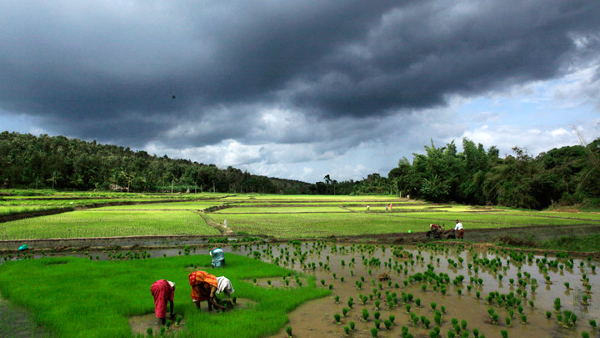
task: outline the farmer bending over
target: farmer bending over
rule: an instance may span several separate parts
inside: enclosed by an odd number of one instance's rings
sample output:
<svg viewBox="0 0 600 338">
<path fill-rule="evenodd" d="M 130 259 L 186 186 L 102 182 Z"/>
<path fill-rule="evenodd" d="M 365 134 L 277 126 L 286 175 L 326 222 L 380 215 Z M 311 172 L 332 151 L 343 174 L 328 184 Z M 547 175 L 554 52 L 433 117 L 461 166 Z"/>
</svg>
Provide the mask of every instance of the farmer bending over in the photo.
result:
<svg viewBox="0 0 600 338">
<path fill-rule="evenodd" d="M 212 258 L 211 266 L 214 268 L 219 267 L 224 267 L 225 265 L 225 261 L 224 252 L 221 248 L 215 247 L 214 247 L 209 252 Z"/>
<path fill-rule="evenodd" d="M 171 303 L 170 304 L 170 315 L 172 320 L 174 317 L 173 306 L 174 308 L 174 297 L 175 285 L 173 282 L 162 279 L 153 283 L 151 287 L 151 293 L 154 299 L 155 307 L 155 312 L 156 316 L 159 320 L 162 325 L 166 324 L 166 318 L 167 302 Z"/>
<path fill-rule="evenodd" d="M 462 222 L 461 224 L 459 220 L 456 220 L 456 225 L 454 229 L 456 232 L 457 230 L 457 238 L 462 239 L 463 239 L 464 235 L 464 232 Z"/>
<path fill-rule="evenodd" d="M 219 277 L 217 277 L 218 286 L 216 292 L 217 295 L 221 293 L 228 295 L 233 294 L 231 293 L 235 292 L 229 279 L 223 276 Z"/>
<path fill-rule="evenodd" d="M 200 308 L 200 302 L 206 300 L 208 303 L 208 307 L 209 311 L 212 311 L 213 306 L 221 310 L 225 310 L 225 308 L 217 303 L 215 294 L 218 290 L 219 287 L 217 278 L 213 275 L 203 271 L 193 271 L 189 276 L 189 283 L 192 288 L 191 293 L 191 297 L 199 310 Z"/>
</svg>

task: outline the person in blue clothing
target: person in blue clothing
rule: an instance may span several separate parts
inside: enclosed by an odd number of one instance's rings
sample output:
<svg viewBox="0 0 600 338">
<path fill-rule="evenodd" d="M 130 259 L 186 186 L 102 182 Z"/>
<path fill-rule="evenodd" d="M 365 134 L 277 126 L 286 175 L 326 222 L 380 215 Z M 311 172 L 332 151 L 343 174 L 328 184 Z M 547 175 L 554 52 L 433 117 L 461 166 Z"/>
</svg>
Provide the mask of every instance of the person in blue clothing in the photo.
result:
<svg viewBox="0 0 600 338">
<path fill-rule="evenodd" d="M 211 265 L 213 268 L 224 267 L 225 265 L 225 259 L 224 252 L 221 248 L 217 247 L 215 247 L 210 250 L 210 254 L 212 258 L 212 262 Z"/>
</svg>

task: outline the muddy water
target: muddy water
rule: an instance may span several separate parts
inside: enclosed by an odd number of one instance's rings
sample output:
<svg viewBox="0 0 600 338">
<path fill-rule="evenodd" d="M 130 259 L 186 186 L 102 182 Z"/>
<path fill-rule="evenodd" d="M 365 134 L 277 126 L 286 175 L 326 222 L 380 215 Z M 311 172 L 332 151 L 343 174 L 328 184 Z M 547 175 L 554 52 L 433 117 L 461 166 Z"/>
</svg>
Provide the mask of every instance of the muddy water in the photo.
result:
<svg viewBox="0 0 600 338">
<path fill-rule="evenodd" d="M 406 326 L 413 336 L 428 336 L 435 323 L 431 302 L 437 303 L 437 311 L 444 305 L 447 313 L 442 316 L 441 332 L 444 337 L 452 327 L 452 319 L 467 320 L 467 330 L 472 334 L 472 329 L 476 328 L 488 337 L 501 337 L 501 330 L 507 330 L 509 336 L 579 337 L 584 330 L 593 337 L 599 335 L 588 323 L 591 318 L 600 322 L 600 301 L 598 297 L 600 276 L 591 270 L 591 265 L 598 265 L 597 261 L 573 259 L 573 269 L 548 268 L 547 274 L 537 266 L 536 260 L 543 260 L 544 256 L 533 256 L 530 262 L 517 263 L 507 253 L 483 250 L 468 250 L 452 247 L 443 250 L 403 248 L 413 258 L 398 258 L 393 255 L 391 247 L 374 246 L 372 250 L 360 245 L 324 245 L 312 243 L 304 243 L 301 250 L 283 245 L 243 247 L 237 253 L 249 255 L 254 251 L 263 252 L 262 259 L 272 263 L 279 258 L 280 265 L 315 276 L 318 286 L 324 279 L 326 288 L 333 284 L 331 296 L 305 304 L 291 313 L 288 326 L 292 327 L 294 336 L 303 337 L 344 336 L 344 329 L 352 320 L 356 326 L 351 336 L 371 337 L 371 328 L 375 327 L 374 313 L 380 311 L 381 328 L 378 334 L 383 337 L 400 337 L 402 326 Z M 527 292 L 526 297 L 520 297 L 527 323 L 523 323 L 517 307 L 512 308 L 514 312 L 511 325 L 505 325 L 509 310 L 495 304 L 489 305 L 485 299 L 491 292 L 518 295 L 518 272 L 525 279 L 525 273 L 530 274 L 525 287 L 520 290 Z M 426 291 L 422 290 L 422 282 L 403 284 L 414 273 L 427 271 L 429 264 L 435 273 L 447 273 L 451 281 L 446 287 L 446 294 L 433 290 L 433 285 L 426 283 Z M 564 328 L 557 323 L 554 300 L 560 298 L 563 310 L 570 310 L 578 316 L 576 328 Z M 419 317 L 424 316 L 431 321 L 429 330 L 421 321 L 415 326 L 401 298 L 402 293 L 410 294 L 421 300 L 421 306 L 409 301 L 410 310 Z M 481 264 L 475 264 L 475 259 L 499 260 L 503 265 L 496 273 Z M 381 292 L 379 311 L 375 307 L 376 295 L 363 305 L 359 295 L 367 296 L 375 292 Z M 351 296 L 355 303 L 338 325 L 333 317 L 349 307 L 347 302 Z M 386 292 L 398 294 L 399 304 L 389 309 L 386 300 Z M 309 252 L 305 263 L 291 262 L 294 251 Z M 491 307 L 499 316 L 499 324 L 492 324 L 488 311 Z M 587 294 L 582 279 L 584 275 L 588 276 L 592 294 Z M 391 315 L 395 316 L 394 324 L 387 330 L 383 322 Z M 377 275 L 385 273 L 390 277 L 391 285 L 386 281 L 379 282 Z M 465 276 L 463 282 L 454 286 L 452 282 L 459 275 Z M 590 305 L 582 305 L 582 295 L 588 295 Z M 368 310 L 369 316 L 365 322 L 362 318 L 363 309 Z M 470 282 L 471 277 L 482 280 L 482 284 Z M 536 290 L 532 293 L 531 282 L 537 280 Z M 287 336 L 284 329 L 275 336 Z M 380 266 L 368 264 L 379 259 Z M 547 319 L 545 311 L 551 311 L 551 319 Z M 357 288 L 356 281 L 362 282 L 362 289 Z M 546 274 L 550 277 L 551 284 L 546 284 Z M 457 263 L 457 268 L 450 264 L 449 260 Z M 339 296 L 339 303 L 335 303 L 335 296 Z M 284 259 L 288 251 L 290 260 Z M 504 275 L 501 282 L 497 274 Z M 314 270 L 310 267 L 313 263 L 317 266 Z M 476 298 L 476 292 L 480 292 L 480 298 Z M 546 260 L 557 260 L 554 256 Z M 367 266 L 363 264 L 363 259 L 367 260 Z M 558 259 L 564 264 L 565 259 Z"/>
<path fill-rule="evenodd" d="M 443 337 L 452 329 L 452 319 L 466 320 L 471 337 L 473 328 L 489 337 L 501 337 L 501 330 L 507 330 L 509 336 L 580 337 L 582 332 L 588 332 L 592 338 L 598 336 L 598 331 L 593 330 L 588 322 L 593 319 L 600 323 L 600 276 L 590 267 L 600 265 L 597 260 L 573 259 L 574 268 L 551 268 L 546 265 L 547 272 L 539 268 L 536 261 L 545 259 L 552 261 L 557 260 L 564 266 L 567 259 L 534 255 L 531 261 L 518 263 L 506 253 L 492 249 L 466 250 L 459 247 L 433 248 L 421 248 L 405 246 L 402 250 L 407 257 L 397 258 L 392 252 L 400 246 L 380 245 L 371 246 L 352 244 L 344 245 L 319 242 L 311 243 L 307 242 L 299 246 L 270 244 L 256 245 L 242 245 L 238 248 L 224 247 L 225 252 L 253 256 L 254 251 L 262 252 L 261 259 L 267 262 L 278 262 L 283 266 L 315 277 L 319 286 L 324 280 L 324 287 L 332 286 L 332 295 L 303 305 L 289 314 L 290 320 L 286 326 L 291 326 L 295 337 L 344 336 L 344 326 L 349 326 L 351 321 L 357 325 L 350 335 L 360 337 L 371 337 L 371 328 L 375 327 L 374 312 L 379 311 L 381 323 L 378 335 L 382 337 L 399 337 L 405 325 L 413 336 L 427 336 L 435 325 L 433 311 L 430 304 L 436 301 L 438 310 L 445 305 L 440 331 Z M 527 316 L 527 322 L 522 324 L 518 310 L 515 306 L 511 325 L 507 327 L 505 319 L 509 314 L 508 310 L 495 304 L 489 305 L 485 299 L 491 292 L 517 295 L 518 272 L 527 280 L 527 285 L 520 290 L 527 292 L 527 296 L 522 298 L 523 314 Z M 422 290 L 423 281 L 405 284 L 413 274 L 428 271 L 428 264 L 435 274 L 446 273 L 450 279 L 444 296 L 439 289 L 434 292 L 432 284 L 426 283 L 426 291 Z M 576 328 L 564 328 L 557 323 L 554 300 L 560 298 L 564 310 L 572 311 L 578 316 Z M 411 311 L 419 317 L 424 316 L 431 321 L 429 330 L 420 320 L 415 326 L 402 300 L 402 293 L 411 294 L 422 303 L 418 307 L 414 301 L 408 303 Z M 134 332 L 144 333 L 155 317 L 133 318 Z M 185 254 L 182 249 L 144 250 L 153 257 L 171 256 Z M 96 260 L 108 259 L 109 252 L 90 252 L 88 253 L 62 253 L 53 255 L 76 255 Z M 501 265 L 497 273 L 477 262 L 482 259 L 501 261 Z M 377 294 L 363 304 L 359 295 L 369 296 L 375 293 L 381 292 L 379 310 L 375 308 Z M 398 304 L 388 308 L 386 293 L 398 295 Z M 488 311 L 489 307 L 499 314 L 499 324 L 492 324 Z M 335 323 L 334 314 L 342 314 L 343 308 L 349 308 L 347 316 L 341 318 L 340 324 Z M 387 331 L 383 321 L 391 316 L 395 316 L 394 324 Z M 390 277 L 391 285 L 386 281 L 379 282 L 377 276 L 385 272 Z M 591 294 L 587 293 L 582 280 L 584 275 L 589 279 Z M 459 275 L 465 276 L 463 282 L 453 286 L 452 280 Z M 272 287 L 281 287 L 283 282 L 279 279 L 272 279 Z M 361 320 L 363 308 L 370 314 L 366 321 Z M 582 305 L 583 295 L 589 296 L 589 305 Z M 268 287 L 267 280 L 257 280 L 259 286 Z M 532 292 L 532 280 L 537 279 L 537 289 Z M 198 249 L 190 254 L 207 253 L 206 249 Z M 348 300 L 351 296 L 355 300 L 351 309 L 348 305 Z M 300 254 L 306 254 L 306 260 L 300 264 Z M 482 283 L 470 283 L 471 278 L 480 279 Z M 287 336 L 283 329 L 275 337 Z M 546 318 L 545 311 L 551 311 L 551 319 Z M 551 284 L 546 284 L 545 275 L 550 277 Z M 362 282 L 362 288 L 358 289 L 357 282 Z M 339 303 L 335 303 L 335 296 L 339 296 Z M 20 336 L 38 336 L 35 333 Z M 480 292 L 480 298 L 476 298 L 476 292 Z M 529 301 L 533 301 L 534 307 L 530 306 Z M 570 289 L 564 286 L 568 281 Z M 504 276 L 500 281 L 499 274 Z"/>
<path fill-rule="evenodd" d="M 50 334 L 44 329 L 33 324 L 30 320 L 28 315 L 25 311 L 12 306 L 4 299 L 0 298 L 0 337 L 50 337 Z"/>
</svg>

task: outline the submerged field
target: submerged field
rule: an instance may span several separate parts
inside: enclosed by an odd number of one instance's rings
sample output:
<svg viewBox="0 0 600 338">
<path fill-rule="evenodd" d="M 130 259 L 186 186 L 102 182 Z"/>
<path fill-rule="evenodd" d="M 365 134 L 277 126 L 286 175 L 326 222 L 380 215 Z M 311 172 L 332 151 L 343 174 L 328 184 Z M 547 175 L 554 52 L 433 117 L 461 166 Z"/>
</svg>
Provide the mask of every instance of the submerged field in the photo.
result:
<svg viewBox="0 0 600 338">
<path fill-rule="evenodd" d="M 127 319 L 153 312 L 153 305 L 148 286 L 156 279 L 167 278 L 177 283 L 175 313 L 183 315 L 185 324 L 179 328 L 166 330 L 166 335 L 207 337 L 216 335 L 248 337 L 285 336 L 287 326 L 295 336 L 344 336 L 363 337 L 433 336 L 448 337 L 467 335 L 485 337 L 582 337 L 598 335 L 597 324 L 600 319 L 600 305 L 596 298 L 600 281 L 596 259 L 578 259 L 568 255 L 536 254 L 530 251 L 433 243 L 419 246 L 348 244 L 319 241 L 282 244 L 236 244 L 224 247 L 228 264 L 223 270 L 208 269 L 209 257 L 202 248 L 194 255 L 162 258 L 158 251 L 152 255 L 157 258 L 123 261 L 123 253 L 88 253 L 92 259 L 59 257 L 7 262 L 1 267 L 0 288 L 4 297 L 29 311 L 31 317 L 48 332 L 60 336 L 134 336 L 136 331 Z M 190 301 L 187 274 L 195 269 L 207 269 L 212 273 L 230 278 L 242 305 L 227 313 L 210 313 L 196 310 Z M 18 280 L 10 276 L 24 276 Z"/>
</svg>

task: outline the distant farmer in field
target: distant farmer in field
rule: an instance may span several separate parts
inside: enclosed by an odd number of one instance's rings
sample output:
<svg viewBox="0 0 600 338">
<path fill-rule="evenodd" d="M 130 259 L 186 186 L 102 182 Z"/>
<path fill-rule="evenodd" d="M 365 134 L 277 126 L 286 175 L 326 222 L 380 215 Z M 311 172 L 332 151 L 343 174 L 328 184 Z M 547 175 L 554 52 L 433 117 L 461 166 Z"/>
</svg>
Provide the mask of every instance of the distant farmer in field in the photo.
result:
<svg viewBox="0 0 600 338">
<path fill-rule="evenodd" d="M 460 239 L 463 239 L 464 237 L 464 232 L 462 223 L 458 220 L 456 220 L 456 225 L 454 229 L 457 232 L 456 237 Z"/>
<path fill-rule="evenodd" d="M 225 266 L 225 261 L 224 252 L 221 248 L 215 247 L 214 247 L 209 252 L 212 258 L 211 266 L 214 268 L 223 267 Z"/>
<path fill-rule="evenodd" d="M 189 276 L 189 281 L 191 288 L 192 286 L 191 295 L 192 300 L 196 305 L 199 310 L 200 308 L 200 302 L 206 300 L 208 303 L 208 307 L 209 311 L 212 311 L 213 306 L 218 309 L 225 310 L 225 308 L 218 303 L 215 295 L 219 288 L 218 282 L 217 278 L 213 275 L 203 271 L 193 271 Z"/>
<path fill-rule="evenodd" d="M 153 283 L 151 287 L 151 293 L 154 299 L 156 317 L 159 319 L 160 323 L 164 325 L 166 321 L 167 301 L 170 305 L 170 315 L 172 320 L 174 317 L 174 311 L 173 313 L 174 301 L 175 283 L 168 281 L 164 279 L 160 279 Z"/>
</svg>

